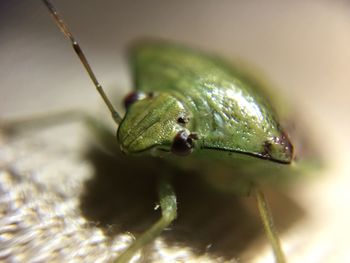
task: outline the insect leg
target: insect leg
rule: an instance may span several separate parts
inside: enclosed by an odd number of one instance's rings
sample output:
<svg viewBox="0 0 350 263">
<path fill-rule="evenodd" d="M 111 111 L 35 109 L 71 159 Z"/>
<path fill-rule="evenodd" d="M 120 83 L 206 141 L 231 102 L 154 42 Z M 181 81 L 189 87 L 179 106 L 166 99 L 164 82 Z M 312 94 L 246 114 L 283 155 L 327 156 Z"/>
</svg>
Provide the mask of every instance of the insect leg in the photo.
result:
<svg viewBox="0 0 350 263">
<path fill-rule="evenodd" d="M 81 119 L 86 114 L 78 110 L 65 110 L 63 111 L 46 113 L 42 114 L 27 116 L 18 118 L 10 119 L 4 119 L 0 118 L 0 131 L 1 131 L 8 135 L 15 135 L 18 133 L 30 131 L 36 131 L 42 128 L 58 125 L 62 124 L 76 121 L 77 119 Z"/>
<path fill-rule="evenodd" d="M 162 212 L 162 217 L 153 225 L 147 230 L 125 251 L 117 258 L 116 263 L 124 263 L 129 262 L 136 252 L 144 246 L 155 239 L 164 229 L 170 225 L 172 221 L 176 219 L 177 213 L 177 209 L 176 196 L 170 183 L 168 177 L 165 176 L 160 179 L 158 191 L 159 196 L 160 200 L 160 205 Z"/>
<path fill-rule="evenodd" d="M 113 130 L 101 120 L 82 110 L 75 109 L 45 113 L 31 116 L 27 116 L 13 119 L 0 119 L 0 132 L 10 138 L 19 134 L 24 133 L 36 132 L 46 128 L 81 121 L 85 123 L 91 132 L 101 145 L 103 149 L 110 153 L 114 153 L 119 150 L 116 140 L 115 134 Z"/>
<path fill-rule="evenodd" d="M 265 196 L 259 187 L 255 186 L 254 188 L 254 192 L 257 203 L 258 208 L 263 225 L 267 236 L 272 246 L 275 258 L 277 263 L 284 263 L 286 262 L 284 253 L 281 246 L 279 236 L 278 238 L 278 233 L 275 227 L 270 209 L 268 205 L 267 198 L 266 200 Z"/>
</svg>

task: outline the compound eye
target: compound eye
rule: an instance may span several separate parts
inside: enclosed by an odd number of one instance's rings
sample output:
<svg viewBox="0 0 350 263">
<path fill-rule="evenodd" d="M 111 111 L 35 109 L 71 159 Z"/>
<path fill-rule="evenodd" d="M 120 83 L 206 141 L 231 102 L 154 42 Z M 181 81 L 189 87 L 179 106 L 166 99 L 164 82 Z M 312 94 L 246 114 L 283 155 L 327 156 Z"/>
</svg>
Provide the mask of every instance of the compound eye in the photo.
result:
<svg viewBox="0 0 350 263">
<path fill-rule="evenodd" d="M 192 136 L 188 134 L 184 131 L 179 131 L 174 138 L 171 149 L 172 153 L 176 154 L 177 155 L 183 156 L 187 155 L 191 153 L 194 146 L 193 140 Z"/>
<path fill-rule="evenodd" d="M 127 109 L 135 102 L 144 99 L 146 96 L 147 95 L 141 92 L 130 92 L 124 99 L 124 105 L 125 109 Z"/>
</svg>

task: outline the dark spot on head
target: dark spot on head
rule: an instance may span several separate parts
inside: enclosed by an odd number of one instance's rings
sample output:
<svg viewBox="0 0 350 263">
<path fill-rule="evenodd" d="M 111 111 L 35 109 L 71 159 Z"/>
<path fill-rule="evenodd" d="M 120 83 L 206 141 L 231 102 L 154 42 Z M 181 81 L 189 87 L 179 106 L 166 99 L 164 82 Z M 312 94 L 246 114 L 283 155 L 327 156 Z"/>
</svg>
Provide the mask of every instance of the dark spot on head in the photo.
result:
<svg viewBox="0 0 350 263">
<path fill-rule="evenodd" d="M 178 116 L 177 122 L 180 124 L 187 124 L 189 121 L 189 117 L 184 116 L 180 116 L 179 118 Z"/>
<path fill-rule="evenodd" d="M 124 107 L 127 109 L 135 102 L 139 100 L 144 99 L 146 97 L 144 93 L 140 92 L 132 92 L 130 93 L 125 97 L 123 103 L 124 101 Z"/>
<path fill-rule="evenodd" d="M 284 133 L 282 136 L 283 137 L 282 141 L 282 145 L 284 145 L 284 148 L 286 152 L 287 153 L 291 156 L 295 155 L 294 154 L 294 148 L 289 139 Z"/>
<path fill-rule="evenodd" d="M 272 146 L 271 142 L 267 141 L 265 141 L 263 145 L 263 151 L 261 153 L 262 156 L 266 158 L 271 158 L 271 150 Z"/>
<path fill-rule="evenodd" d="M 178 132 L 174 138 L 173 141 L 171 148 L 172 153 L 176 154 L 177 155 L 184 156 L 190 154 L 192 151 L 194 146 L 194 142 L 192 141 L 195 139 L 192 134 L 187 134 L 185 130 Z"/>
<path fill-rule="evenodd" d="M 283 146 L 284 153 L 290 156 L 293 156 L 293 150 L 294 152 L 293 146 L 290 141 L 286 134 L 283 131 L 281 135 L 281 136 L 273 138 L 274 142 Z"/>
</svg>

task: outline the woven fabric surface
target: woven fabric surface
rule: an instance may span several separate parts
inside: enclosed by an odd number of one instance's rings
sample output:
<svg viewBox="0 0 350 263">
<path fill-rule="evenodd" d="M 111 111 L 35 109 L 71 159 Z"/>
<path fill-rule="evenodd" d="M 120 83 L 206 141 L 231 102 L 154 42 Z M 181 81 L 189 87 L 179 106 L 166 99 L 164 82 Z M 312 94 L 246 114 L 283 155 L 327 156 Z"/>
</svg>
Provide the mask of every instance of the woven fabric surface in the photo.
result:
<svg viewBox="0 0 350 263">
<path fill-rule="evenodd" d="M 132 241 L 159 217 L 159 211 L 155 211 L 157 200 L 154 175 L 156 167 L 147 160 L 131 161 L 125 157 L 121 159 L 111 156 L 88 144 L 86 130 L 81 124 L 71 124 L 44 129 L 38 132 L 25 132 L 12 137 L 1 135 L 0 156 L 1 173 L 0 178 L 0 260 L 4 262 L 112 262 Z M 196 189 L 196 181 L 191 179 L 183 183 L 181 177 L 176 184 L 179 191 L 179 217 L 172 226 L 134 258 L 134 262 L 234 262 L 241 257 L 249 262 L 254 258 L 251 251 L 265 243 L 260 240 L 262 232 L 258 219 L 244 209 L 236 198 L 217 195 L 200 187 Z"/>
</svg>

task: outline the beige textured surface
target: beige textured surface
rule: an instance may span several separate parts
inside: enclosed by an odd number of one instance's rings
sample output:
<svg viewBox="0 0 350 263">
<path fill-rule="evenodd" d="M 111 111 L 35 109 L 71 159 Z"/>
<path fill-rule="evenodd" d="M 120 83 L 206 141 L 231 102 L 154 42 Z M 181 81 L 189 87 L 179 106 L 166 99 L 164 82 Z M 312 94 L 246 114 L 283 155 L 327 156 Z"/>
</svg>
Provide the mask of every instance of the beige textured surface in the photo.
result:
<svg viewBox="0 0 350 263">
<path fill-rule="evenodd" d="M 350 37 L 350 6 L 344 1 L 267 1 L 263 4 L 259 1 L 223 1 L 219 4 L 213 1 L 151 1 L 145 6 L 136 1 L 127 5 L 110 1 L 56 1 L 58 7 L 81 43 L 102 82 L 115 97 L 117 102 L 131 85 L 122 51 L 132 39 L 142 36 L 168 38 L 230 57 L 238 57 L 258 67 L 292 100 L 313 129 L 313 133 L 327 157 L 329 168 L 319 175 L 318 179 L 295 187 L 285 194 L 274 191 L 269 193 L 290 262 L 349 262 L 348 247 L 350 214 L 347 209 L 350 199 L 348 188 L 350 177 L 349 133 Z M 147 227 L 157 216 L 153 209 L 156 203 L 153 177 L 156 172 L 152 163 L 110 156 L 95 148 L 84 126 L 77 123 L 44 129 L 36 133 L 24 133 L 13 139 L 0 135 L 0 260 L 11 262 L 43 262 L 52 261 L 83 262 L 107 261 L 115 256 L 133 238 L 126 231 L 136 234 Z M 36 113 L 75 108 L 97 109 L 109 121 L 89 81 L 67 43 L 60 34 L 39 1 L 1 1 L 0 6 L 0 113 L 0 117 L 26 116 Z M 173 262 L 177 259 L 196 262 L 232 260 L 243 262 L 272 262 L 269 248 L 265 242 L 251 201 L 240 198 L 230 198 L 208 191 L 197 182 L 197 178 L 179 176 L 177 184 L 180 210 L 179 218 L 172 228 L 144 251 L 143 260 Z"/>
</svg>

